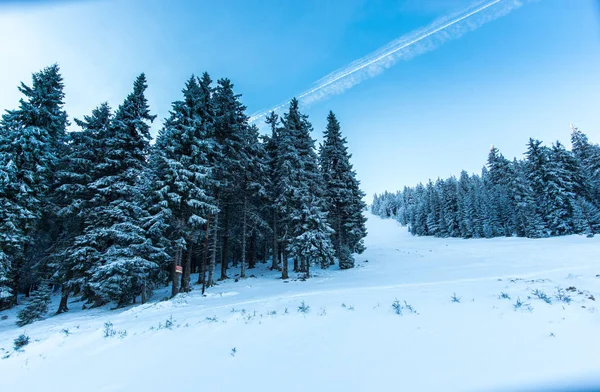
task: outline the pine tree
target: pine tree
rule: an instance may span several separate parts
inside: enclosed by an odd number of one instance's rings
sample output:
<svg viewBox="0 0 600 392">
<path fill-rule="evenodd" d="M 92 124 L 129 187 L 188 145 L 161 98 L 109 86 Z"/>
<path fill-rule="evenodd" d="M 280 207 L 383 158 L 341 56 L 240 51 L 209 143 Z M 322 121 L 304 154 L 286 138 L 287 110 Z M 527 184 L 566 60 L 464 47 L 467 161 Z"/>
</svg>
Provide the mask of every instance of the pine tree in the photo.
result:
<svg viewBox="0 0 600 392">
<path fill-rule="evenodd" d="M 548 165 L 549 155 L 548 148 L 542 145 L 541 141 L 530 138 L 527 145 L 528 149 L 526 153 L 526 176 L 533 193 L 537 213 L 543 221 L 546 230 L 548 225 L 546 219 L 550 209 L 550 204 L 546 193 L 548 190 Z M 541 236 L 545 237 L 549 234 L 547 230 Z"/>
<path fill-rule="evenodd" d="M 290 104 L 289 109 L 282 120 L 283 126 L 279 132 L 276 179 L 278 196 L 275 202 L 281 217 L 282 242 L 285 250 L 294 260 L 296 270 L 308 270 L 311 263 L 316 262 L 313 254 L 309 259 L 298 253 L 301 248 L 301 242 L 306 239 L 306 231 L 312 226 L 305 224 L 309 220 L 320 220 L 321 214 L 325 212 L 325 204 L 323 198 L 322 177 L 318 167 L 318 157 L 314 148 L 314 141 L 310 135 L 312 128 L 307 116 L 300 113 L 297 100 L 293 99 Z M 324 251 L 331 247 L 329 235 L 318 236 L 320 241 L 325 242 L 317 248 Z M 282 279 L 288 278 L 288 266 L 287 255 L 283 254 Z M 315 216 L 308 217 L 309 212 Z M 324 229 L 323 234 L 330 231 Z M 328 257 L 323 253 L 323 258 Z"/>
<path fill-rule="evenodd" d="M 510 185 L 512 195 L 515 208 L 515 213 L 516 231 L 517 235 L 532 238 L 539 238 L 545 236 L 546 233 L 544 221 L 539 214 L 536 207 L 536 200 L 534 192 L 527 177 L 527 168 L 525 163 L 518 162 L 515 158 L 511 166 L 512 175 L 511 176 L 512 181 Z"/>
<path fill-rule="evenodd" d="M 143 207 L 144 203 L 141 183 L 146 165 L 146 159 L 150 145 L 149 123 L 156 118 L 150 113 L 144 93 L 147 87 L 145 75 L 141 74 L 135 81 L 133 90 L 116 112 L 106 133 L 105 144 L 106 153 L 98 167 L 98 178 L 90 186 L 91 190 L 96 193 L 90 213 L 85 222 L 86 227 L 84 233 L 75 240 L 81 251 L 81 256 L 88 260 L 91 266 L 86 272 L 88 276 L 85 291 L 89 293 L 86 297 L 96 305 L 111 301 L 116 302 L 117 306 L 123 306 L 135 300 L 136 296 L 141 295 L 143 300 L 152 288 L 153 276 L 159 266 L 152 260 L 161 250 L 154 247 L 143 226 L 143 221 L 149 214 Z"/>
<path fill-rule="evenodd" d="M 323 212 L 320 207 L 318 202 L 313 198 L 310 202 L 302 204 L 302 210 L 295 213 L 292 221 L 296 228 L 297 236 L 291 240 L 288 249 L 291 256 L 298 258 L 305 267 L 306 278 L 310 276 L 310 266 L 314 264 L 321 266 L 321 268 L 327 268 L 333 261 L 335 256 L 335 252 L 330 238 L 334 231 L 327 223 L 327 213 Z M 342 255 L 347 257 L 352 255 Z"/>
<path fill-rule="evenodd" d="M 279 236 L 279 228 L 278 224 L 280 219 L 279 212 L 277 207 L 278 189 L 277 179 L 278 173 L 278 163 L 279 141 L 279 117 L 275 112 L 271 112 L 266 118 L 266 122 L 269 126 L 271 130 L 271 134 L 265 137 L 265 149 L 268 174 L 267 189 L 267 195 L 271 217 L 272 245 L 272 249 L 271 269 L 274 270 L 279 268 L 278 266 L 280 257 Z"/>
<path fill-rule="evenodd" d="M 42 318 L 46 314 L 51 298 L 51 290 L 48 282 L 44 281 L 39 285 L 38 289 L 33 292 L 28 303 L 18 314 L 18 318 L 17 325 L 22 327 L 23 326 L 31 323 Z"/>
<path fill-rule="evenodd" d="M 327 125 L 324 135 L 324 141 L 320 149 L 320 166 L 323 178 L 325 202 L 328 213 L 328 222 L 335 231 L 332 238 L 337 258 L 341 269 L 352 268 L 354 264 L 353 252 L 360 253 L 364 252 L 364 243 L 363 239 L 366 235 L 365 220 L 363 213 L 366 206 L 363 200 L 364 194 L 360 189 L 358 180 L 350 162 L 351 154 L 347 152 L 346 139 L 342 137 L 340 125 L 334 114 L 330 112 L 327 119 Z"/>
<path fill-rule="evenodd" d="M 62 169 L 58 175 L 58 187 L 55 193 L 56 204 L 59 208 L 58 215 L 62 222 L 63 230 L 62 237 L 55 251 L 53 267 L 57 281 L 62 287 L 62 297 L 57 313 L 68 311 L 67 301 L 70 293 L 80 293 L 86 286 L 88 279 L 88 270 L 91 266 L 87 256 L 88 244 L 78 241 L 84 233 L 86 224 L 92 217 L 96 194 L 90 185 L 99 178 L 97 167 L 102 164 L 105 155 L 104 140 L 112 119 L 111 109 L 107 103 L 102 103 L 99 107 L 95 108 L 90 115 L 86 115 L 83 120 L 75 119 L 75 122 L 82 130 L 70 132 L 65 153 L 61 160 Z"/>
<path fill-rule="evenodd" d="M 64 102 L 63 82 L 58 65 L 53 65 L 33 74 L 31 88 L 22 82 L 19 91 L 24 95 L 18 109 L 5 112 L 0 123 L 0 162 L 4 168 L 2 176 L 2 188 L 0 192 L 0 215 L 8 220 L 3 228 L 8 230 L 0 236 L 0 246 L 3 250 L 3 269 L 9 271 L 12 284 L 12 302 L 16 304 L 16 296 L 20 288 L 34 284 L 36 279 L 34 271 L 41 265 L 38 261 L 45 255 L 38 253 L 48 241 L 41 241 L 40 236 L 46 234 L 51 227 L 47 218 L 53 214 L 53 206 L 49 203 L 50 193 L 54 186 L 55 180 L 54 174 L 63 145 L 67 121 L 67 113 L 63 110 Z"/>
<path fill-rule="evenodd" d="M 210 214 L 215 214 L 218 210 L 210 193 L 212 189 L 209 154 L 213 144 L 209 135 L 204 96 L 196 77 L 192 76 L 188 81 L 183 91 L 184 100 L 174 102 L 169 118 L 165 122 L 165 126 L 160 132 L 153 150 L 154 188 L 157 189 L 159 203 L 164 204 L 169 210 L 170 224 L 169 236 L 175 249 L 170 252 L 173 259 L 173 267 L 171 272 L 173 276 L 173 295 L 178 292 L 175 270 L 175 266 L 184 264 L 180 291 L 186 292 L 191 290 L 190 282 L 192 248 L 199 245 L 202 233 L 208 223 L 207 218 Z M 165 214 L 165 210 L 159 209 L 161 214 Z M 187 251 L 188 258 L 182 255 Z"/>
<path fill-rule="evenodd" d="M 514 214 L 514 204 L 512 204 L 509 194 L 509 184 L 511 180 L 511 172 L 509 166 L 509 162 L 499 151 L 496 147 L 492 146 L 488 156 L 487 166 L 489 175 L 489 193 L 490 201 L 494 206 L 494 210 L 497 215 L 497 220 L 500 226 L 496 229 L 501 231 L 504 236 L 511 236 L 514 232 L 514 224 L 513 220 Z"/>
<path fill-rule="evenodd" d="M 553 146 L 549 157 L 548 168 L 548 174 L 545 197 L 547 198 L 548 202 L 547 222 L 552 235 L 562 235 L 573 234 L 575 229 L 573 223 L 573 205 L 575 200 L 576 174 L 576 164 L 574 159 L 561 143 L 557 141 Z"/>
<path fill-rule="evenodd" d="M 230 243 L 232 219 L 236 216 L 236 211 L 240 206 L 235 203 L 236 196 L 239 194 L 245 167 L 243 139 L 248 125 L 248 118 L 245 113 L 246 108 L 240 101 L 241 95 L 233 93 L 233 85 L 229 79 L 220 79 L 214 92 L 213 101 L 215 113 L 214 128 L 215 141 L 220 155 L 219 159 L 214 168 L 219 187 L 217 196 L 218 206 L 221 210 L 220 216 L 222 237 L 221 260 L 221 273 L 220 280 L 228 279 L 227 270 L 230 257 Z"/>
</svg>

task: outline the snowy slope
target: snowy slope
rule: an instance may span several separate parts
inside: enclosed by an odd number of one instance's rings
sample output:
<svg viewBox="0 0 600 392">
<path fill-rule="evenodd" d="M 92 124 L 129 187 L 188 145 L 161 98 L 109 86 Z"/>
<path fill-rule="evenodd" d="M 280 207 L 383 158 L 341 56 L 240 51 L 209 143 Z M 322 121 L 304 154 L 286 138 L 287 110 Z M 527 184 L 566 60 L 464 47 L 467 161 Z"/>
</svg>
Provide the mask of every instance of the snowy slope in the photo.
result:
<svg viewBox="0 0 600 392">
<path fill-rule="evenodd" d="M 509 238 L 473 240 L 422 238 L 412 237 L 394 221 L 369 216 L 366 253 L 358 257 L 358 267 L 352 270 L 314 270 L 317 276 L 306 281 L 277 279 L 278 274 L 261 267 L 249 272 L 257 277 L 222 283 L 202 297 L 198 291 L 161 302 L 168 290 L 156 294 L 152 303 L 120 310 L 100 309 L 81 311 L 81 303 L 70 303 L 71 312 L 20 328 L 14 325 L 16 310 L 0 313 L 9 317 L 0 322 L 0 358 L 0 390 L 122 391 L 207 390 L 313 391 L 454 390 L 512 390 L 593 380 L 600 371 L 600 289 L 600 239 L 575 236 L 538 240 Z M 24 331 L 34 341 L 19 352 L 12 351 L 12 340 Z M 391 306 L 396 298 L 413 306 L 415 314 L 406 309 L 398 316 Z M 569 304 L 553 297 L 557 287 L 576 289 L 567 293 L 573 301 Z M 103 328 L 108 320 L 116 331 L 126 331 L 126 336 L 104 337 Z M 530 293 L 537 288 L 552 297 L 550 305 Z M 297 311 L 302 301 L 311 308 L 306 314 Z M 527 305 L 513 310 L 518 296 Z M 168 318 L 174 322 L 170 328 L 164 328 Z M 512 299 L 499 299 L 501 291 Z M 450 301 L 454 292 L 461 302 Z"/>
</svg>

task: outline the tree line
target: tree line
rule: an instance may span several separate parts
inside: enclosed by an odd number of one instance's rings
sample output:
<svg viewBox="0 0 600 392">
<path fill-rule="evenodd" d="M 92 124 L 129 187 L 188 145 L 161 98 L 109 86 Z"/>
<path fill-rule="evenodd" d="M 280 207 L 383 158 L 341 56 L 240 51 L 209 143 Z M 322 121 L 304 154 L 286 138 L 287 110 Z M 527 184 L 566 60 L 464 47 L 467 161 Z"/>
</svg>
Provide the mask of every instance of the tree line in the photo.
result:
<svg viewBox="0 0 600 392">
<path fill-rule="evenodd" d="M 413 235 L 444 237 L 487 238 L 503 236 L 512 236 L 536 238 L 574 234 L 584 234 L 592 236 L 600 231 L 600 146 L 589 142 L 587 136 L 577 128 L 572 127 L 571 142 L 573 148 L 569 151 L 558 140 L 550 147 L 544 146 L 540 140 L 529 138 L 523 160 L 508 160 L 493 145 L 488 156 L 487 165 L 483 167 L 480 175 L 470 175 L 464 170 L 458 179 L 454 177 L 406 188 L 394 194 L 387 192 L 374 197 L 372 212 L 381 217 L 397 219 L 402 225 L 407 225 Z"/>
<path fill-rule="evenodd" d="M 150 124 L 156 121 L 145 96 L 147 82 L 144 73 L 135 79 L 132 91 L 115 111 L 105 102 L 71 125 L 64 107 L 64 83 L 57 64 L 33 74 L 31 87 L 23 83 L 18 87 L 23 96 L 16 110 L 7 110 L 0 123 L 0 310 L 17 304 L 18 293 L 32 297 L 20 317 L 23 325 L 41 316 L 48 307 L 51 290 L 62 290 L 58 313 L 68 311 L 69 297 L 79 296 L 88 308 L 113 303 L 118 307 L 146 300 L 156 288 L 170 283 L 172 295 L 191 290 L 193 284 L 201 285 L 202 290 L 230 277 L 230 268 L 238 268 L 241 279 L 260 261 L 267 262 L 285 279 L 289 278 L 288 260 L 293 261 L 293 270 L 309 276 L 311 266 L 326 268 L 337 263 L 341 269 L 354 267 L 353 254 L 364 251 L 365 224 L 363 195 L 337 117 L 330 111 L 322 143 L 317 150 L 308 116 L 300 112 L 298 101 L 293 99 L 282 117 L 273 112 L 265 119 L 271 134 L 261 135 L 257 126 L 249 123 L 245 108 L 230 79 L 219 79 L 215 85 L 208 74 L 190 77 L 159 131 L 155 141 L 151 144 Z M 191 273 L 198 273 L 198 281 L 192 282 Z"/>
</svg>

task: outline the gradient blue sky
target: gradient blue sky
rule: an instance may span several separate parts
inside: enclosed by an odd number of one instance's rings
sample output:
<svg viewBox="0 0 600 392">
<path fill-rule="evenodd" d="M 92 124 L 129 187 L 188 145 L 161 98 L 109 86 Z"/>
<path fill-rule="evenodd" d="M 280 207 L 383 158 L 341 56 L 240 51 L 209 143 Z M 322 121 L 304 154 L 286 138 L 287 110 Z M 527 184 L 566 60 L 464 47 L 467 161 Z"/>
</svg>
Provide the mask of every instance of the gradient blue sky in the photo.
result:
<svg viewBox="0 0 600 392">
<path fill-rule="evenodd" d="M 145 71 L 149 81 L 148 96 L 152 110 L 163 120 L 190 74 L 208 71 L 214 79 L 228 76 L 242 95 L 249 113 L 269 108 L 309 88 L 317 79 L 444 15 L 471 5 L 475 0 L 261 0 L 215 1 L 110 0 L 106 1 L 54 1 L 0 2 L 0 109 L 16 108 L 19 96 L 16 86 L 21 81 L 30 82 L 30 74 L 55 61 L 61 65 L 66 85 L 67 109 L 72 119 L 88 113 L 103 100 L 116 107 L 127 94 L 136 75 Z M 327 112 L 330 108 L 337 114 L 354 156 L 353 162 L 370 201 L 372 193 L 393 190 L 433 178 L 459 174 L 461 169 L 477 173 L 485 161 L 490 144 L 494 144 L 508 157 L 520 156 L 530 135 L 549 143 L 558 139 L 568 144 L 571 122 L 586 132 L 592 141 L 600 142 L 600 8 L 596 0 L 543 0 L 527 2 L 523 7 L 435 50 L 397 64 L 380 75 L 305 109 L 315 128 L 314 137 L 320 140 Z"/>
</svg>

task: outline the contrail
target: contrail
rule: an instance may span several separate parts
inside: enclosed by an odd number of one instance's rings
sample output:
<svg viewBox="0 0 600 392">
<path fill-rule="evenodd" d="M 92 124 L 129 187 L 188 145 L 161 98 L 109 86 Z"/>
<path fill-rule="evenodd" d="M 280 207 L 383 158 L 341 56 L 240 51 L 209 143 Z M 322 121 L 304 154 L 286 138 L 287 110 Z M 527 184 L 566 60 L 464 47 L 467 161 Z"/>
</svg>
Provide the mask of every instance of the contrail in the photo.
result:
<svg viewBox="0 0 600 392">
<path fill-rule="evenodd" d="M 400 37 L 366 56 L 353 62 L 348 65 L 333 72 L 316 82 L 313 87 L 297 96 L 301 104 L 308 105 L 335 94 L 339 94 L 364 80 L 374 77 L 393 65 L 401 59 L 408 59 L 435 49 L 447 41 L 458 38 L 466 33 L 474 30 L 493 20 L 498 18 L 521 6 L 525 0 L 494 0 L 485 2 L 479 1 L 459 13 L 440 18 L 429 25 Z M 272 111 L 278 111 L 289 105 L 289 100 L 273 108 L 255 113 L 248 119 L 252 123 L 256 122 Z"/>
</svg>

